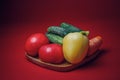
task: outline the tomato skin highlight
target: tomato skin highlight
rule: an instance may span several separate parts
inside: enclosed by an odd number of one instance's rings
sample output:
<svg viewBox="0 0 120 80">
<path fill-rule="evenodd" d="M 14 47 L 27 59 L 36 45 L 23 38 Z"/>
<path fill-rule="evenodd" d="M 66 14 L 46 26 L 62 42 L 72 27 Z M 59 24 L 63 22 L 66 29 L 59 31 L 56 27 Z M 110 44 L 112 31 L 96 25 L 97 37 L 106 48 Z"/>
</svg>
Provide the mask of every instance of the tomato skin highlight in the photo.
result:
<svg viewBox="0 0 120 80">
<path fill-rule="evenodd" d="M 48 39 L 44 34 L 40 33 L 36 33 L 34 34 L 33 34 L 29 37 L 28 38 L 26 41 L 25 46 L 25 51 L 26 51 L 28 55 L 32 56 L 36 56 L 38 54 L 38 50 L 41 46 L 49 43 L 49 40 Z"/>
<path fill-rule="evenodd" d="M 42 61 L 50 63 L 54 63 L 58 64 L 63 62 L 64 60 L 63 51 L 62 50 L 62 46 L 58 44 L 52 43 L 54 44 L 49 44 L 42 46 L 39 50 L 39 57 Z"/>
</svg>

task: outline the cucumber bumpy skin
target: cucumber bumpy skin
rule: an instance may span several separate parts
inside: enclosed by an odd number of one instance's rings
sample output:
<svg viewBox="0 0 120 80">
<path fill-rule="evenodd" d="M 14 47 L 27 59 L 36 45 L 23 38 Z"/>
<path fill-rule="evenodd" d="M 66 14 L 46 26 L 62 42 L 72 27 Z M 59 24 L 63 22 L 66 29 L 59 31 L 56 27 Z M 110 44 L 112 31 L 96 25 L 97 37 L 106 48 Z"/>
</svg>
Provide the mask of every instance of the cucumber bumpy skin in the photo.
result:
<svg viewBox="0 0 120 80">
<path fill-rule="evenodd" d="M 66 30 L 64 28 L 56 26 L 50 26 L 47 30 L 48 33 L 52 33 L 60 36 L 63 37 L 67 34 Z"/>
<path fill-rule="evenodd" d="M 63 39 L 61 36 L 55 34 L 49 33 L 46 34 L 46 35 L 50 41 L 50 42 L 54 43 L 63 44 L 63 41 L 62 43 Z"/>
<path fill-rule="evenodd" d="M 60 27 L 64 28 L 67 32 L 67 33 L 74 32 L 78 32 L 82 31 L 82 30 L 70 24 L 64 22 L 60 24 Z"/>
</svg>

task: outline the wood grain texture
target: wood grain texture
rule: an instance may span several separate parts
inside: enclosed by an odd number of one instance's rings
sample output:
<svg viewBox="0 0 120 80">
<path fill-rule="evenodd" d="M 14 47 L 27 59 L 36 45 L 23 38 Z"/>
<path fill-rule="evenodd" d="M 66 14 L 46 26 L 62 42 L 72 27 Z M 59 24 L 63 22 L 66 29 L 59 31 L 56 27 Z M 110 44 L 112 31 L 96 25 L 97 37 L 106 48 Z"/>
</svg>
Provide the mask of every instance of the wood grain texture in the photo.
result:
<svg viewBox="0 0 120 80">
<path fill-rule="evenodd" d="M 58 71 L 64 72 L 69 71 L 76 69 L 78 68 L 76 67 L 79 67 L 87 63 L 96 58 L 96 57 L 100 52 L 100 50 L 98 50 L 98 51 L 93 54 L 94 55 L 88 56 L 83 60 L 83 61 L 78 64 L 73 64 L 66 62 L 61 63 L 63 64 L 55 64 L 47 63 L 42 61 L 38 58 L 37 58 L 30 56 L 26 53 L 25 52 L 26 59 L 33 63 L 45 68 L 53 70 Z"/>
</svg>

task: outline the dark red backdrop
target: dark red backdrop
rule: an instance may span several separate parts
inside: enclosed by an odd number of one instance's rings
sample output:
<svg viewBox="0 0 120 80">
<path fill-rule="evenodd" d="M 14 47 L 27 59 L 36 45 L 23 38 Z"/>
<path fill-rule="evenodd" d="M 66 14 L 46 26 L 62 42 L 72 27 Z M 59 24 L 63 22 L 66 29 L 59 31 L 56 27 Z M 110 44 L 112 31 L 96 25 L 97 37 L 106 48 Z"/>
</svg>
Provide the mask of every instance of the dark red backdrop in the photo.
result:
<svg viewBox="0 0 120 80">
<path fill-rule="evenodd" d="M 120 23 L 119 25 L 120 19 L 119 4 L 119 0 L 66 0 L 5 0 L 3 1 L 2 2 L 1 18 L 0 27 L 1 27 L 0 32 L 0 80 L 44 80 L 51 79 L 55 80 L 62 79 L 69 80 L 67 79 L 74 80 L 81 80 L 79 79 L 86 80 L 119 80 L 120 78 L 119 73 L 120 75 L 120 61 L 119 56 L 120 58 L 119 43 L 120 39 L 119 36 L 120 32 L 119 31 Z M 57 72 L 50 70 L 45 69 L 31 63 L 26 60 L 24 54 L 24 44 L 26 39 L 29 35 L 33 33 L 40 32 L 45 33 L 45 32 L 48 27 L 49 26 L 54 25 L 58 25 L 62 22 L 67 22 L 86 30 L 90 30 L 90 34 L 89 38 L 93 37 L 97 35 L 101 35 L 103 38 L 104 42 L 102 46 L 103 51 L 101 56 L 97 58 L 97 60 L 76 70 L 69 72 Z"/>
</svg>

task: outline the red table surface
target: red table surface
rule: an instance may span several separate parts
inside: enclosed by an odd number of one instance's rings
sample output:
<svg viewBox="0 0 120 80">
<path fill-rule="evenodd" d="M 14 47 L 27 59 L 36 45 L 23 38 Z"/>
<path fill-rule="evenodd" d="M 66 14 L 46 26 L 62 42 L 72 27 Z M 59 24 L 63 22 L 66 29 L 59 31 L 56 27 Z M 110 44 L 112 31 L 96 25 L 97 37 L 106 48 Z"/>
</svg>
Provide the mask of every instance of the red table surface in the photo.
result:
<svg viewBox="0 0 120 80">
<path fill-rule="evenodd" d="M 104 50 L 101 54 L 96 60 L 92 62 L 87 65 L 78 68 L 78 69 L 68 72 L 58 72 L 51 70 L 46 69 L 31 63 L 32 62 L 27 61 L 25 57 L 24 44 L 27 37 L 34 33 L 38 32 L 45 33 L 48 26 L 55 25 L 59 25 L 62 21 L 60 20 L 58 21 L 44 22 L 37 24 L 19 24 L 3 25 L 1 26 L 0 35 L 0 51 L 1 49 L 0 56 L 0 80 L 49 80 L 47 79 L 56 80 L 70 80 L 68 79 L 73 80 L 120 80 L 120 75 L 119 77 L 120 71 L 120 50 L 119 52 L 120 47 L 118 46 L 119 44 L 120 39 L 119 37 L 120 31 L 119 33 L 120 26 L 118 20 L 106 20 L 92 21 L 82 22 L 75 20 L 77 21 L 73 21 L 67 20 L 65 21 L 75 25 L 76 26 L 85 30 L 90 30 L 90 33 L 89 38 L 99 35 L 103 37 L 103 44 L 100 48 Z"/>
</svg>

